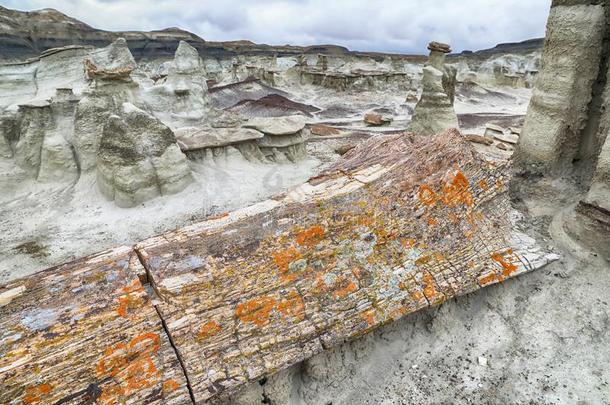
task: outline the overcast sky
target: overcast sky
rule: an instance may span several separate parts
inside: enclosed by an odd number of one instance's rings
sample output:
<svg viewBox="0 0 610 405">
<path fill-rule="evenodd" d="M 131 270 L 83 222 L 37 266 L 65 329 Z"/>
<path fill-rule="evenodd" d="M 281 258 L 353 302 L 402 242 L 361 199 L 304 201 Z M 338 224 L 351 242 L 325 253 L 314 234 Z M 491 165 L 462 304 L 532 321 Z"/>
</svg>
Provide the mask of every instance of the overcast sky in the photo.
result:
<svg viewBox="0 0 610 405">
<path fill-rule="evenodd" d="M 54 8 L 95 27 L 108 30 L 148 30 L 177 27 L 190 31 L 208 40 L 227 40 L 248 39 L 258 43 L 306 45 L 319 44 L 337 44 L 356 50 L 422 53 L 430 40 L 452 43 L 454 51 L 485 49 L 502 42 L 513 42 L 543 36 L 551 0 L 245 0 L 165 0 L 161 1 L 139 0 L 0 0 L 2 6 L 24 10 Z"/>
</svg>

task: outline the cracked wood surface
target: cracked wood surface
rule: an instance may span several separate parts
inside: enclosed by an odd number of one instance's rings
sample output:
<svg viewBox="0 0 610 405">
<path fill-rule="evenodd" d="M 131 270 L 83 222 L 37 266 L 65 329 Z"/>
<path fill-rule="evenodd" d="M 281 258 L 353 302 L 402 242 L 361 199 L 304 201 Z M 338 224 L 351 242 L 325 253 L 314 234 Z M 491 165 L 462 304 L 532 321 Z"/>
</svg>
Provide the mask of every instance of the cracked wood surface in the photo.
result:
<svg viewBox="0 0 610 405">
<path fill-rule="evenodd" d="M 377 136 L 349 153 L 331 169 L 283 197 L 142 242 L 136 245 L 160 301 L 159 309 L 185 365 L 197 402 L 228 395 L 243 385 L 277 371 L 412 312 L 533 269 L 546 261 L 530 262 L 540 256 L 518 251 L 509 219 L 510 206 L 506 189 L 509 167 L 483 161 L 454 129 L 430 138 L 417 138 L 409 134 Z"/>
<path fill-rule="evenodd" d="M 137 275 L 144 272 L 134 251 L 129 247 L 121 247 L 51 269 L 0 287 L 0 404 L 119 404 L 123 403 L 170 404 L 190 403 L 184 375 L 154 307 Z"/>
<path fill-rule="evenodd" d="M 141 242 L 135 248 L 121 247 L 35 274 L 0 288 L 0 400 L 1 404 L 130 403 L 187 404 L 225 396 L 252 382 L 417 310 L 475 290 L 541 266 L 553 259 L 530 238 L 513 230 L 510 219 L 511 211 L 506 190 L 509 168 L 482 160 L 455 130 L 422 139 L 409 134 L 375 136 L 347 154 L 334 167 L 285 195 Z"/>
</svg>

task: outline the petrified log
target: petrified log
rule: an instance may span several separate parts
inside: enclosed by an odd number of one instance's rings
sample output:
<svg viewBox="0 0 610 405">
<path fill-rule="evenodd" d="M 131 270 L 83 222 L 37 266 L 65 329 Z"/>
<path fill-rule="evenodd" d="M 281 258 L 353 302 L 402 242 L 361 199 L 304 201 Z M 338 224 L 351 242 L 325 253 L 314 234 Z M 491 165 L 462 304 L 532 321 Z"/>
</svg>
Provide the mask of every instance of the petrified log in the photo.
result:
<svg viewBox="0 0 610 405">
<path fill-rule="evenodd" d="M 130 403 L 177 404 L 190 402 L 184 374 L 155 309 L 138 276 L 143 270 L 134 251 L 129 247 L 120 247 L 104 253 L 51 269 L 0 288 L 0 403 L 47 404 L 117 404 L 129 399 Z"/>
<path fill-rule="evenodd" d="M 482 161 L 456 130 L 424 139 L 407 133 L 374 137 L 346 154 L 335 166 L 286 195 L 145 241 L 132 248 L 120 248 L 15 281 L 0 290 L 0 402 L 53 403 L 199 403 L 233 393 L 240 387 L 417 310 L 475 290 L 546 264 L 552 257 L 535 247 L 535 241 L 513 231 L 509 218 L 510 210 L 506 189 L 508 167 Z"/>
<path fill-rule="evenodd" d="M 180 353 L 197 401 L 203 401 L 256 380 L 409 313 L 540 266 L 539 256 L 520 252 L 509 222 L 510 205 L 506 193 L 508 168 L 483 162 L 454 129 L 425 140 L 406 134 L 376 137 L 346 154 L 339 164 L 280 199 L 270 200 L 241 211 L 144 241 L 136 246 L 160 301 L 159 310 Z"/>
</svg>

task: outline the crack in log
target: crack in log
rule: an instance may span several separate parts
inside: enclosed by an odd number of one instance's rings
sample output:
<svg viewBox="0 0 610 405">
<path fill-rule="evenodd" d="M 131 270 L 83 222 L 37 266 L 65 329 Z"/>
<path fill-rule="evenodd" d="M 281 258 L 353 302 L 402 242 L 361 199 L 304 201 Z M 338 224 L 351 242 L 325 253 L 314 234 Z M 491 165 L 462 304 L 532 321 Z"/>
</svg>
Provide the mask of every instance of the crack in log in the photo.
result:
<svg viewBox="0 0 610 405">
<path fill-rule="evenodd" d="M 186 381 L 186 385 L 191 401 L 194 405 L 197 404 L 184 360 L 174 341 L 174 340 L 159 307 L 153 303 L 152 305 L 155 310 L 160 321 L 164 331 L 175 354 Z M 152 275 L 140 251 L 134 248 L 133 249 L 137 256 L 140 263 L 143 267 L 146 273 L 146 278 L 142 283 L 150 286 L 155 295 L 153 298 L 162 299 Z"/>
</svg>

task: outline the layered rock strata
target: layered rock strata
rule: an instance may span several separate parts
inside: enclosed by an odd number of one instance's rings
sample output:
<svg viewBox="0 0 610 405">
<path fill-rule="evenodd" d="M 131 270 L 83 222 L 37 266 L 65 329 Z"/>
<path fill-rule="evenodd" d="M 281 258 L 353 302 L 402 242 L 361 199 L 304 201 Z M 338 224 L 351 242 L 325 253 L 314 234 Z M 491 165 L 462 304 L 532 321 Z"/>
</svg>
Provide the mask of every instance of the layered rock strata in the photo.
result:
<svg viewBox="0 0 610 405">
<path fill-rule="evenodd" d="M 135 248 L 122 247 L 88 257 L 0 287 L 0 352 L 7 354 L 0 359 L 0 402 L 61 403 L 200 403 L 230 395 L 250 383 L 256 383 L 313 355 L 370 332 L 405 315 L 543 266 L 554 257 L 512 228 L 506 186 L 510 174 L 506 165 L 490 165 L 475 154 L 456 130 L 426 138 L 405 134 L 377 136 L 349 152 L 332 168 L 286 195 L 141 242 Z M 289 133 L 274 126 L 273 132 Z"/>
<path fill-rule="evenodd" d="M 512 184 L 516 199 L 547 190 L 560 179 L 578 189 L 577 195 L 571 197 L 576 200 L 575 211 L 565 212 L 564 230 L 575 239 L 610 257 L 610 245 L 598 242 L 610 239 L 610 177 L 607 172 L 610 153 L 608 133 L 610 118 L 607 105 L 610 98 L 609 66 L 608 61 L 610 54 L 607 44 L 610 39 L 610 9 L 608 5 L 593 1 L 582 1 L 554 0 L 551 8 L 542 58 L 542 69 L 539 74 L 522 132 L 518 151 L 516 171 L 518 176 Z M 565 201 L 565 193 L 558 191 Z"/>
</svg>

